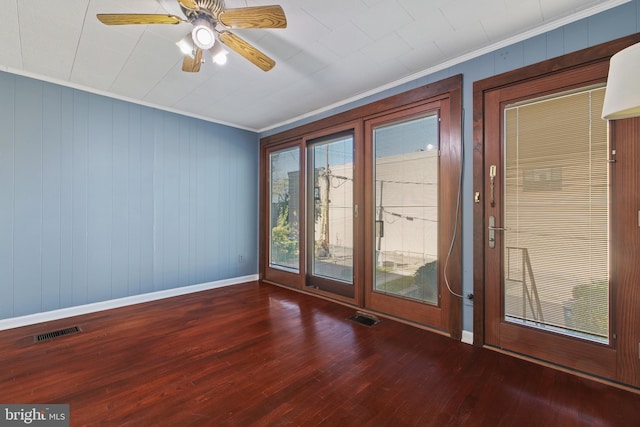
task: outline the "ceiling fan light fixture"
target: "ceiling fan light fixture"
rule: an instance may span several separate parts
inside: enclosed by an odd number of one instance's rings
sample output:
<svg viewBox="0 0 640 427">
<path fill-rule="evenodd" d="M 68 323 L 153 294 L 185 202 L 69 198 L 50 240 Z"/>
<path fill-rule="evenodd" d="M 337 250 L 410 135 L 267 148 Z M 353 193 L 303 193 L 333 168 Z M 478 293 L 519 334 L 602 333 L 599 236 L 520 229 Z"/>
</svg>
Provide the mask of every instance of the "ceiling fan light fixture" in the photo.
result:
<svg viewBox="0 0 640 427">
<path fill-rule="evenodd" d="M 285 14 L 281 6 L 275 5 L 242 7 L 226 9 L 224 0 L 177 0 L 184 18 L 177 15 L 128 13 L 96 14 L 97 19 L 105 25 L 154 24 L 172 24 L 189 23 L 192 27 L 186 37 L 176 43 L 183 53 L 183 61 L 182 70 L 191 73 L 198 72 L 204 60 L 203 55 L 204 51 L 211 51 L 206 56 L 219 65 L 226 63 L 227 57 L 227 51 L 221 45 L 233 51 L 264 71 L 269 71 L 276 65 L 275 61 L 248 42 L 230 31 L 232 29 L 266 29 L 287 28 L 287 22 Z M 212 51 L 215 47 L 220 48 Z"/>
<path fill-rule="evenodd" d="M 195 49 L 194 43 L 192 37 L 190 33 L 187 34 L 187 35 L 177 42 L 176 43 L 180 50 L 184 55 L 188 55 L 192 57 L 194 57 Z"/>
<path fill-rule="evenodd" d="M 228 51 L 222 47 L 221 43 L 215 43 L 214 47 L 209 50 L 210 53 L 212 58 L 213 62 L 219 65 L 223 65 L 226 64 Z"/>
<path fill-rule="evenodd" d="M 219 65 L 223 65 L 226 64 L 227 60 L 227 56 L 228 52 L 224 51 L 219 53 L 213 57 L 213 61 L 217 64 Z"/>
<path fill-rule="evenodd" d="M 191 33 L 193 41 L 198 48 L 205 50 L 211 49 L 214 45 L 216 40 L 214 31 L 213 27 L 211 23 L 208 19 L 200 17 L 194 20 L 193 25 L 192 33 Z"/>
</svg>

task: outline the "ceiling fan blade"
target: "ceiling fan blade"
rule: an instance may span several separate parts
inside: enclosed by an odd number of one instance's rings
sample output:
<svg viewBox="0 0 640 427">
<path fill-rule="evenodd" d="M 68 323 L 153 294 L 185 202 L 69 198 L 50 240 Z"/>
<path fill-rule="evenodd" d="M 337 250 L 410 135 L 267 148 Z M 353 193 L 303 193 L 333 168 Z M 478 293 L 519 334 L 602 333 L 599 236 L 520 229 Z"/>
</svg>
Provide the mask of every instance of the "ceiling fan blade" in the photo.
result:
<svg viewBox="0 0 640 427">
<path fill-rule="evenodd" d="M 99 21 L 107 25 L 118 25 L 141 24 L 177 24 L 185 21 L 180 17 L 173 15 L 151 14 L 96 14 Z"/>
<path fill-rule="evenodd" d="M 219 40 L 224 44 L 263 70 L 268 71 L 272 69 L 275 65 L 275 61 L 267 56 L 244 40 L 234 34 L 227 31 L 223 31 L 219 33 Z"/>
<path fill-rule="evenodd" d="M 182 71 L 187 72 L 199 72 L 202 62 L 202 50 L 196 47 L 195 51 L 194 56 L 189 55 L 185 55 L 183 60 Z"/>
<path fill-rule="evenodd" d="M 178 0 L 178 3 L 183 7 L 189 10 L 199 10 L 199 7 L 196 1 L 197 0 Z"/>
<path fill-rule="evenodd" d="M 230 28 L 236 29 L 253 28 L 286 28 L 287 22 L 284 12 L 281 6 L 275 5 L 270 6 L 265 6 L 249 7 L 223 10 L 219 15 L 219 19 L 222 24 Z"/>
</svg>

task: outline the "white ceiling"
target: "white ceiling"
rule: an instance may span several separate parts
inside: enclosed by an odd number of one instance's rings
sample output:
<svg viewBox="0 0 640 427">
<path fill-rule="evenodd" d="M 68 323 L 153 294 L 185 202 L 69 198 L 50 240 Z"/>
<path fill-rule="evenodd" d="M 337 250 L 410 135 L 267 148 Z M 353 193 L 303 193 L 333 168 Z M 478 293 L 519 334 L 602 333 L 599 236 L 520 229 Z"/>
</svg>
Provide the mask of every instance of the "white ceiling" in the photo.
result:
<svg viewBox="0 0 640 427">
<path fill-rule="evenodd" d="M 289 22 L 287 29 L 247 29 L 233 31 L 276 60 L 277 66 L 266 73 L 232 51 L 223 67 L 207 61 L 198 73 L 181 72 L 182 56 L 174 43 L 190 31 L 190 24 L 158 25 L 104 26 L 95 18 L 96 13 L 168 13 L 182 16 L 176 0 L 0 0 L 0 70 L 29 76 L 250 130 L 263 131 L 304 116 L 433 71 L 437 67 L 513 41 L 610 8 L 629 0 L 226 0 L 226 8 L 274 4 L 281 4 Z"/>
</svg>

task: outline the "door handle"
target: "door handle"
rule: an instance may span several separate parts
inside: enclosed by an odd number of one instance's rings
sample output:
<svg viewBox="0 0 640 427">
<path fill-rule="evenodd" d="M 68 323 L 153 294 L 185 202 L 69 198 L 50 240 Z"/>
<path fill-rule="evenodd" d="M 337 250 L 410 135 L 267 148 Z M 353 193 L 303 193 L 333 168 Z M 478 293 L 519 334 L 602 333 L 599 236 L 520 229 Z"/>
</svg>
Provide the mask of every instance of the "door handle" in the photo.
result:
<svg viewBox="0 0 640 427">
<path fill-rule="evenodd" d="M 495 216 L 489 216 L 488 221 L 489 222 L 488 229 L 488 244 L 490 249 L 494 249 L 496 240 L 495 236 L 495 232 L 498 231 L 508 231 L 508 228 L 500 227 L 496 227 L 496 220 Z"/>
</svg>

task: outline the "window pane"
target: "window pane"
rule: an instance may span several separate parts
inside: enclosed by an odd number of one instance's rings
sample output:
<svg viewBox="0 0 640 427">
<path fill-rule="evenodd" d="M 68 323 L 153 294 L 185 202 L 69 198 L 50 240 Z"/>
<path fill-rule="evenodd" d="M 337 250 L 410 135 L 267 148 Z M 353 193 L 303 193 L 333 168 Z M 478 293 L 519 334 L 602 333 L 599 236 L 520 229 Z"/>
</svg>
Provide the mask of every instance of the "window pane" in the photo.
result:
<svg viewBox="0 0 640 427">
<path fill-rule="evenodd" d="M 433 115 L 400 123 L 379 127 L 374 130 L 375 174 L 375 290 L 434 304 L 438 304 L 438 232 L 438 154 L 439 148 L 438 117 Z"/>
<path fill-rule="evenodd" d="M 299 271 L 299 191 L 300 157 L 298 148 L 293 148 L 270 153 L 270 198 L 271 202 L 270 221 L 270 266 Z"/>
<path fill-rule="evenodd" d="M 598 88 L 515 105 L 505 109 L 505 187 L 504 290 L 505 319 L 512 321 L 598 341 L 608 342 L 608 276 L 608 134 L 606 121 L 600 118 L 605 88 Z"/>
<path fill-rule="evenodd" d="M 309 151 L 310 160 L 312 165 L 313 177 L 308 178 L 314 183 L 309 195 L 313 200 L 309 223 L 314 224 L 312 240 L 315 246 L 310 249 L 312 255 L 311 271 L 313 275 L 335 280 L 351 285 L 353 280 L 353 137 L 348 135 L 317 142 L 310 146 Z"/>
</svg>

